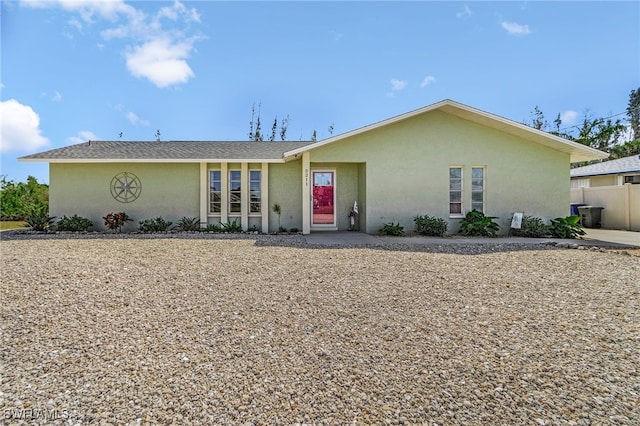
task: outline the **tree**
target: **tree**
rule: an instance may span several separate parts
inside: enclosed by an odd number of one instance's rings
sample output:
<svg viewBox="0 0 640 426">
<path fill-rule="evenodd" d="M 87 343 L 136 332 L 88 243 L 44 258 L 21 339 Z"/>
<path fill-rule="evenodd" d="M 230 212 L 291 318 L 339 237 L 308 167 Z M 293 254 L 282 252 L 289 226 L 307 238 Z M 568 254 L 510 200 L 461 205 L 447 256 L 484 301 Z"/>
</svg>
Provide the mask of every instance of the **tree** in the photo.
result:
<svg viewBox="0 0 640 426">
<path fill-rule="evenodd" d="M 616 159 L 621 158 L 628 157 L 636 155 L 640 155 L 640 138 L 635 140 L 626 142 L 626 143 L 614 146 L 610 152 L 612 159 Z"/>
<path fill-rule="evenodd" d="M 640 139 L 640 87 L 635 89 L 630 92 L 628 105 L 627 110 L 627 114 L 629 121 L 632 133 L 632 140 L 636 140 Z"/>
<path fill-rule="evenodd" d="M 277 129 L 277 116 L 276 116 L 273 123 L 272 128 L 271 137 L 270 135 L 269 141 L 272 142 L 275 140 Z"/>
<path fill-rule="evenodd" d="M 5 175 L 0 178 L 0 219 L 5 220 L 24 220 L 28 213 L 34 209 L 48 209 L 49 186 L 38 182 L 34 176 L 28 176 L 26 183 L 22 182 L 17 183 L 12 180 L 7 180 Z"/>
<path fill-rule="evenodd" d="M 620 119 L 615 120 L 600 118 L 592 119 L 586 114 L 574 140 L 580 143 L 602 151 L 609 152 L 619 141 L 626 130 L 626 127 Z"/>
<path fill-rule="evenodd" d="M 265 135 L 262 134 L 261 125 L 261 103 L 258 104 L 258 108 L 256 113 L 255 102 L 252 107 L 250 126 L 250 130 L 248 136 L 250 141 L 259 142 L 264 141 Z M 277 116 L 275 117 L 268 140 L 271 142 L 275 141 L 278 132 L 281 140 L 285 142 L 289 119 L 289 114 L 282 120 L 281 120 L 279 133 L 278 131 L 278 121 Z"/>
<path fill-rule="evenodd" d="M 287 115 L 281 122 L 280 133 L 280 137 L 281 141 L 285 141 L 286 137 L 286 133 L 288 128 L 289 119 L 289 115 Z"/>
<path fill-rule="evenodd" d="M 540 109 L 539 106 L 536 105 L 534 109 L 531 113 L 533 116 L 532 123 L 532 127 L 538 130 L 545 130 L 548 126 L 548 122 L 546 122 L 544 115 Z"/>
</svg>

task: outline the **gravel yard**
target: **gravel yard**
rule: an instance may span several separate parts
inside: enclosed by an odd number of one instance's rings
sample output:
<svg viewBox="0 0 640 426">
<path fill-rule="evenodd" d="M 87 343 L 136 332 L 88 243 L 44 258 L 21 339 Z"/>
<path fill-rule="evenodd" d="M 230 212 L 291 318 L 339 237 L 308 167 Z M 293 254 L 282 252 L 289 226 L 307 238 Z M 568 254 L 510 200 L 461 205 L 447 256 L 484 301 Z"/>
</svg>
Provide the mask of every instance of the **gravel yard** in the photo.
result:
<svg viewBox="0 0 640 426">
<path fill-rule="evenodd" d="M 206 423 L 221 424 L 637 424 L 640 417 L 640 258 L 610 252 L 534 247 L 448 247 L 446 253 L 432 247 L 306 248 L 301 236 L 281 237 L 232 238 L 31 238 L 1 241 L 2 267 L 0 338 L 0 405 L 5 423 L 52 423 L 140 424 Z"/>
</svg>

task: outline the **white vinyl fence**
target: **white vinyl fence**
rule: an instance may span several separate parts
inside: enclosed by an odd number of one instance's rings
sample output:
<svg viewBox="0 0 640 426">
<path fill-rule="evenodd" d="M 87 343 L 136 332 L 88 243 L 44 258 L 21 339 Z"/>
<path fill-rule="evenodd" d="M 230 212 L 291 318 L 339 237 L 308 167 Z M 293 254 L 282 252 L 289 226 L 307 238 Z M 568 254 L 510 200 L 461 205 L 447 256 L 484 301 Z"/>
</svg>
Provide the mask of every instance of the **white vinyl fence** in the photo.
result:
<svg viewBox="0 0 640 426">
<path fill-rule="evenodd" d="M 584 187 L 571 189 L 570 194 L 571 204 L 584 204 L 596 207 L 604 207 L 602 214 L 602 228 L 609 229 L 614 229 L 640 231 L 640 185 L 634 185 L 629 183 L 621 186 Z"/>
</svg>

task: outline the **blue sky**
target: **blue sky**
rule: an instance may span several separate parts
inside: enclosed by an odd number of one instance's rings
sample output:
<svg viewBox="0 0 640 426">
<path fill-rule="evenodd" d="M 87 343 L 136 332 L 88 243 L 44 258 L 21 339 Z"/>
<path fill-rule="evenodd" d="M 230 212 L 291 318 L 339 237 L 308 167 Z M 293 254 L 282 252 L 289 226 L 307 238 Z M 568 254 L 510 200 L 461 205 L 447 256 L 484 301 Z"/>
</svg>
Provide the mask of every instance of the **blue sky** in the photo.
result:
<svg viewBox="0 0 640 426">
<path fill-rule="evenodd" d="M 619 2 L 427 2 L 326 2 L 294 1 L 280 2 L 31 0 L 27 1 L 2 1 L 1 104 L 1 174 L 21 182 L 30 174 L 48 183 L 48 165 L 16 162 L 19 156 L 90 140 L 155 140 L 158 129 L 162 140 L 246 140 L 253 103 L 261 103 L 262 128 L 268 133 L 275 117 L 289 116 L 288 140 L 309 140 L 315 128 L 319 139 L 328 137 L 330 124 L 338 134 L 445 99 L 452 99 L 519 122 L 530 121 L 533 108 L 538 104 L 550 122 L 561 112 L 564 128 L 578 123 L 585 113 L 598 117 L 625 112 L 630 91 L 640 86 L 640 2 Z"/>
</svg>

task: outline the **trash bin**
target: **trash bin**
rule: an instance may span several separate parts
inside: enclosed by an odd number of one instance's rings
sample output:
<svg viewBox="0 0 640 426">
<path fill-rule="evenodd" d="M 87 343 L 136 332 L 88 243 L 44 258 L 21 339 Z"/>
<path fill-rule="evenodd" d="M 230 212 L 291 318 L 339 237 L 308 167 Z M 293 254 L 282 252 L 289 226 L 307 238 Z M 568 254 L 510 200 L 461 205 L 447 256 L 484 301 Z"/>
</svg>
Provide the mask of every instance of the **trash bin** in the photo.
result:
<svg viewBox="0 0 640 426">
<path fill-rule="evenodd" d="M 582 206 L 586 206 L 588 204 L 570 204 L 570 215 L 574 216 L 578 216 L 579 214 L 578 208 Z"/>
<path fill-rule="evenodd" d="M 586 206 L 582 206 L 578 208 L 582 226 L 589 228 L 601 228 L 601 213 L 604 208 L 602 207 Z"/>
</svg>

